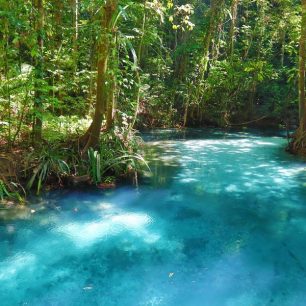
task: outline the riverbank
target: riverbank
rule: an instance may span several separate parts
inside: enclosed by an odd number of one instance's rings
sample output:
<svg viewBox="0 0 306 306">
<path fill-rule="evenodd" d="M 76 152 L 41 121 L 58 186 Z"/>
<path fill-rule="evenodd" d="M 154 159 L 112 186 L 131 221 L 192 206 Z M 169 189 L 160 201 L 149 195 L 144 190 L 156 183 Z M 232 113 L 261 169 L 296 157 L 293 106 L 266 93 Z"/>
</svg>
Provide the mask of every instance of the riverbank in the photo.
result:
<svg viewBox="0 0 306 306">
<path fill-rule="evenodd" d="M 141 138 L 137 136 L 134 130 L 128 129 L 112 129 L 101 136 L 99 146 L 92 148 L 85 152 L 81 151 L 78 145 L 78 138 L 74 138 L 58 141 L 50 141 L 44 140 L 39 145 L 21 144 L 6 150 L 4 148 L 0 154 L 0 200 L 5 201 L 17 201 L 21 203 L 25 202 L 28 193 L 34 193 L 38 195 L 43 190 L 48 190 L 71 187 L 72 188 L 88 186 L 96 186 L 103 189 L 114 188 L 117 182 L 124 180 L 130 180 L 132 183 L 137 184 L 137 173 L 147 165 L 142 155 L 143 146 Z"/>
<path fill-rule="evenodd" d="M 200 139 L 213 133 L 222 138 L 231 133 L 252 133 L 259 136 L 276 135 L 287 138 L 287 143 L 284 147 L 284 152 L 291 140 L 287 137 L 291 133 L 284 128 L 274 129 L 269 128 L 261 129 L 237 126 L 224 128 L 180 128 L 146 129 L 139 133 L 132 131 L 125 133 L 120 133 L 116 129 L 102 135 L 100 147 L 95 150 L 92 149 L 85 154 L 79 151 L 77 145 L 77 140 L 55 141 L 49 143 L 45 141 L 39 148 L 24 145 L 13 148 L 10 153 L 2 151 L 0 155 L 0 177 L 2 184 L 0 188 L 0 197 L 3 203 L 19 202 L 24 204 L 27 194 L 39 194 L 42 190 L 46 191 L 62 189 L 81 189 L 94 186 L 103 190 L 111 189 L 124 182 L 137 185 L 139 174 L 148 167 L 144 155 L 144 143 L 142 139 L 149 142 L 151 138 L 158 139 L 186 139 L 190 137 Z"/>
</svg>

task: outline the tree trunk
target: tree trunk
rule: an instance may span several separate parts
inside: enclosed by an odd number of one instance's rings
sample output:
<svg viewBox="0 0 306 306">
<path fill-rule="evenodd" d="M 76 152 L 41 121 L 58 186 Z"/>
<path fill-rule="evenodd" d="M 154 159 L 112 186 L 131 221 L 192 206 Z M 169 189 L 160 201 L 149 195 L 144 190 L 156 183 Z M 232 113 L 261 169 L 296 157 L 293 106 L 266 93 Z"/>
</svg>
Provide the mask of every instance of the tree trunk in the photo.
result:
<svg viewBox="0 0 306 306">
<path fill-rule="evenodd" d="M 34 109 L 33 132 L 33 143 L 40 141 L 42 137 L 42 116 L 43 110 L 42 106 L 43 102 L 43 96 L 42 85 L 44 75 L 43 66 L 44 57 L 43 55 L 44 39 L 43 35 L 44 27 L 44 9 L 43 0 L 34 0 L 34 6 L 36 10 L 36 21 L 35 28 L 37 35 L 38 54 L 35 59 L 35 86 L 34 105 Z"/>
<path fill-rule="evenodd" d="M 218 59 L 220 54 L 220 44 L 222 40 L 222 33 L 224 32 L 223 25 L 223 20 L 220 18 L 218 23 L 215 29 L 215 38 L 212 42 L 211 51 L 211 61 L 212 65 L 214 65 Z"/>
<path fill-rule="evenodd" d="M 145 34 L 146 20 L 146 4 L 147 6 L 146 0 L 145 0 L 143 6 L 142 24 L 141 33 L 140 39 L 137 52 L 137 56 L 138 66 L 136 69 L 136 76 L 137 86 L 136 90 L 135 99 L 136 104 L 134 113 L 131 125 L 130 126 L 131 130 L 133 128 L 136 122 L 140 104 L 140 96 L 141 86 L 140 71 L 139 73 L 142 58 L 143 46 L 144 38 Z"/>
<path fill-rule="evenodd" d="M 183 119 L 183 127 L 186 127 L 188 122 L 189 104 L 190 95 L 189 93 L 189 89 L 188 87 L 187 94 L 187 98 L 185 102 L 185 107 Z"/>
<path fill-rule="evenodd" d="M 107 131 L 113 126 L 115 114 L 116 98 L 116 80 L 114 75 L 113 74 L 110 78 L 110 88 L 108 96 L 107 108 L 106 123 L 106 129 Z"/>
<path fill-rule="evenodd" d="M 63 33 L 62 28 L 63 24 L 62 15 L 64 5 L 63 4 L 62 0 L 55 0 L 54 3 L 54 31 L 54 35 L 55 45 L 54 43 L 55 49 L 59 49 L 61 46 Z"/>
<path fill-rule="evenodd" d="M 259 13 L 258 30 L 257 44 L 256 51 L 256 55 L 257 61 L 260 61 L 263 56 L 264 56 L 263 51 L 263 45 L 265 29 L 265 17 L 266 9 L 267 9 L 266 5 L 267 4 L 262 1 L 258 1 L 257 5 Z M 257 91 L 258 83 L 258 72 L 257 72 L 253 74 L 253 78 L 252 85 L 250 91 L 249 99 L 247 105 L 247 110 L 246 114 L 247 116 L 246 120 L 252 120 L 254 116 L 255 104 L 255 100 Z"/>
<path fill-rule="evenodd" d="M 285 67 L 284 66 L 285 51 L 286 35 L 286 30 L 284 26 L 281 33 L 281 61 L 280 59 L 281 68 Z"/>
<path fill-rule="evenodd" d="M 293 139 L 292 143 L 289 144 L 289 150 L 293 153 L 299 153 L 306 154 L 306 110 L 305 87 L 305 80 L 306 48 L 306 0 L 301 0 L 302 8 L 301 33 L 300 39 L 299 56 L 299 80 L 298 84 L 299 90 L 299 127 L 296 132 Z"/>
<path fill-rule="evenodd" d="M 234 46 L 236 30 L 237 11 L 238 5 L 239 0 L 234 0 L 232 1 L 231 10 L 231 23 L 229 33 L 229 42 L 228 51 L 228 55 L 232 61 L 232 59 L 234 50 Z"/>
<path fill-rule="evenodd" d="M 205 35 L 203 45 L 203 56 L 201 60 L 200 67 L 200 71 L 199 86 L 197 86 L 196 99 L 197 100 L 199 99 L 202 87 L 202 82 L 203 82 L 205 78 L 205 74 L 207 70 L 209 59 L 210 48 L 213 37 L 215 31 L 216 25 L 218 25 L 220 14 L 223 8 L 223 6 L 224 0 L 212 0 L 211 3 L 209 22 L 209 27 Z"/>
<path fill-rule="evenodd" d="M 77 71 L 78 67 L 78 43 L 79 29 L 78 25 L 79 7 L 79 0 L 72 0 L 72 4 L 73 22 L 73 26 L 74 30 L 73 37 L 73 50 L 74 66 L 74 70 Z"/>
<path fill-rule="evenodd" d="M 94 117 L 91 125 L 85 134 L 81 141 L 85 142 L 84 151 L 87 151 L 89 147 L 94 147 L 98 145 L 102 124 L 103 117 L 107 115 L 108 106 L 109 96 L 110 87 L 107 83 L 108 78 L 107 73 L 110 50 L 112 36 L 112 21 L 115 13 L 117 9 L 117 0 L 107 0 L 102 10 L 101 25 L 101 29 L 102 33 L 99 41 L 98 48 L 98 59 L 97 68 L 98 72 L 97 81 L 97 87 L 95 109 Z"/>
<path fill-rule="evenodd" d="M 177 55 L 175 56 L 173 74 L 173 82 L 175 85 L 176 90 L 173 96 L 173 101 L 172 105 L 177 112 L 177 114 L 182 114 L 184 107 L 185 94 L 184 96 L 185 87 L 185 83 L 187 78 L 186 72 L 188 65 L 189 54 L 190 54 L 185 46 L 189 39 L 190 35 L 190 31 L 185 31 L 179 30 L 175 32 L 177 37 L 176 40 L 176 47 L 174 51 L 175 52 L 179 51 Z"/>
<path fill-rule="evenodd" d="M 9 83 L 9 46 L 9 28 L 8 21 L 9 20 L 5 19 L 4 26 L 4 35 L 3 37 L 5 41 L 5 45 L 4 50 L 5 48 L 4 55 L 4 59 L 5 57 L 4 64 L 4 72 L 6 83 L 5 89 L 6 89 L 7 106 L 8 112 L 8 148 L 11 148 L 11 128 L 12 124 L 11 115 L 12 110 L 11 99 L 11 93 Z"/>
<path fill-rule="evenodd" d="M 299 128 L 301 133 L 305 133 L 306 129 L 306 113 L 305 86 L 305 74 L 306 52 L 306 0 L 302 0 L 302 14 L 301 35 L 300 39 L 299 62 Z"/>
</svg>

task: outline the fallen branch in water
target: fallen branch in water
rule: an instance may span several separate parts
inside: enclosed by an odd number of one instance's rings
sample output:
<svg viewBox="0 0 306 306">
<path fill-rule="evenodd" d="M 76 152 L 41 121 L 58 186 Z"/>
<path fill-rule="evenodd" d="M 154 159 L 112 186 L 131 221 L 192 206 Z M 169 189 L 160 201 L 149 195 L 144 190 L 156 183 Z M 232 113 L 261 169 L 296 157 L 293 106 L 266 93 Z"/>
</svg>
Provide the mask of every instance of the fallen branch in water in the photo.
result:
<svg viewBox="0 0 306 306">
<path fill-rule="evenodd" d="M 230 126 L 239 126 L 244 125 L 255 122 L 262 120 L 268 117 L 266 114 L 265 116 L 263 116 L 259 118 L 246 122 L 235 124 L 228 123 L 227 125 Z"/>
</svg>

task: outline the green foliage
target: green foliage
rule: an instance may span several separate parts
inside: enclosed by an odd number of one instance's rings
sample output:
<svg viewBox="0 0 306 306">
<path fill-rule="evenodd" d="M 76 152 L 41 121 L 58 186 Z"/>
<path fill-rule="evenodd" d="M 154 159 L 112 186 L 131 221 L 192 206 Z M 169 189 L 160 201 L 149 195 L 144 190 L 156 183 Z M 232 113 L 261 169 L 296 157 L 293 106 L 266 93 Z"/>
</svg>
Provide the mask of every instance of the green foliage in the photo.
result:
<svg viewBox="0 0 306 306">
<path fill-rule="evenodd" d="M 4 200 L 4 197 L 10 197 L 11 195 L 9 191 L 8 191 L 6 186 L 4 182 L 1 179 L 0 181 L 0 199 L 3 200 Z"/>
<path fill-rule="evenodd" d="M 6 199 L 11 199 L 16 200 L 20 203 L 24 203 L 24 199 L 19 191 L 15 191 L 18 190 L 22 190 L 20 191 L 25 193 L 24 189 L 20 185 L 13 182 L 8 182 L 6 179 L 2 178 L 4 179 L 0 179 L 0 200 L 3 201 Z"/>
<path fill-rule="evenodd" d="M 27 188 L 30 189 L 36 185 L 36 193 L 39 194 L 44 183 L 51 175 L 55 175 L 61 182 L 61 176 L 68 175 L 70 172 L 70 168 L 64 159 L 64 154 L 57 148 L 49 148 L 47 147 L 38 152 L 35 151 L 29 154 L 26 161 L 26 169 L 29 174 L 29 179 L 27 184 Z"/>
<path fill-rule="evenodd" d="M 100 153 L 92 148 L 89 148 L 88 152 L 89 170 L 90 175 L 93 180 L 95 184 L 97 184 L 101 182 L 101 162 Z"/>
<path fill-rule="evenodd" d="M 273 114 L 279 119 L 280 114 L 286 112 L 288 104 L 280 99 L 285 95 L 285 100 L 296 101 L 297 92 L 295 84 L 291 83 L 292 88 L 286 85 L 296 74 L 300 25 L 300 2 L 281 0 L 276 3 L 269 0 L 259 1 L 238 1 L 236 21 L 232 9 L 233 1 L 212 0 L 210 4 L 196 0 L 187 2 L 157 1 L 134 2 L 121 0 L 111 24 L 113 39 L 107 76 L 115 80 L 115 96 L 117 108 L 129 116 L 134 116 L 139 98 L 138 126 L 174 126 L 182 123 L 185 110 L 188 104 L 187 124 L 201 125 L 207 120 L 224 126 L 223 114 L 227 114 L 229 121 L 243 119 L 246 113 L 255 118 L 264 113 Z M 81 134 L 87 127 L 78 123 L 93 114 L 97 78 L 96 69 L 98 40 L 103 38 L 100 20 L 101 1 L 83 1 L 78 10 L 77 23 L 73 22 L 74 2 L 51 1 L 45 4 L 43 8 L 46 22 L 41 30 L 36 29 L 40 15 L 31 1 L 3 2 L 0 21 L 0 126 L 1 138 L 10 145 L 25 139 L 29 142 L 34 116 L 43 120 L 43 137 L 50 141 L 63 140 L 66 134 Z M 37 42 L 42 33 L 44 47 L 41 51 Z M 206 61 L 208 66 L 202 78 L 201 72 Z M 233 49 L 230 55 L 228 48 L 233 39 Z M 204 42 L 209 37 L 207 54 Z M 248 107 L 253 103 L 254 112 L 249 112 Z M 253 102 L 248 101 L 250 96 L 254 96 Z M 234 19 L 234 31 L 230 29 Z M 273 90 L 268 86 L 273 82 Z M 39 108 L 34 102 L 39 100 Z"/>
<path fill-rule="evenodd" d="M 97 184 L 101 182 L 104 177 L 109 177 L 111 173 L 118 177 L 118 176 L 140 171 L 145 167 L 149 168 L 145 160 L 139 152 L 139 147 L 141 144 L 141 139 L 134 134 L 134 132 L 124 127 L 120 128 L 116 127 L 116 128 L 107 133 L 103 134 L 101 138 L 99 150 L 89 149 L 88 153 L 89 173 L 94 183 Z"/>
<path fill-rule="evenodd" d="M 277 124 L 297 120 L 297 68 L 299 49 L 301 11 L 299 2 L 286 0 L 238 1 L 213 0 L 209 2 L 196 0 L 186 2 L 167 0 L 137 2 L 128 0 L 119 1 L 118 7 L 114 0 L 100 1 L 43 1 L 43 7 L 38 8 L 36 1 L 0 1 L 0 145 L 8 151 L 17 147 L 28 154 L 25 179 L 29 179 L 28 188 L 35 187 L 38 194 L 45 182 L 54 176 L 61 182 L 61 177 L 70 173 L 76 176 L 90 173 L 93 183 L 98 184 L 108 176 L 120 177 L 141 170 L 145 163 L 141 155 L 141 142 L 132 129 L 134 127 L 200 126 L 210 124 L 218 126 L 225 126 L 253 120 L 263 116 L 272 118 Z M 95 116 L 97 101 L 105 103 L 98 113 L 102 111 L 102 124 L 99 144 L 84 146 L 82 139 Z M 97 63 L 102 49 L 109 44 L 107 67 L 103 79 L 97 77 Z M 116 7 L 106 31 L 101 22 L 105 4 Z M 101 98 L 97 99 L 97 84 L 104 84 Z M 111 127 L 105 123 L 110 112 L 114 117 Z M 35 126 L 41 129 L 41 135 L 35 135 Z M 4 180 L 7 191 L 12 192 L 8 185 Z M 7 193 L 2 186 L 2 196 Z M 35 151 L 28 153 L 33 146 Z"/>
</svg>

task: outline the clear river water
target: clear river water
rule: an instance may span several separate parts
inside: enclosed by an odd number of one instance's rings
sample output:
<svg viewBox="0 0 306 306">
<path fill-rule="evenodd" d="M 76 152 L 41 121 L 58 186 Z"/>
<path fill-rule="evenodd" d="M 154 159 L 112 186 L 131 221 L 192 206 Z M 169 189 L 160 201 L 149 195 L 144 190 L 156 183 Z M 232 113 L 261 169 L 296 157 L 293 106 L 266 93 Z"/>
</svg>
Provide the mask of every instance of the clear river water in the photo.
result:
<svg viewBox="0 0 306 306">
<path fill-rule="evenodd" d="M 306 173 L 303 161 L 284 152 L 287 139 L 275 133 L 263 133 L 256 131 L 224 132 L 220 130 L 160 130 L 144 134 L 151 171 L 146 173 L 138 189 L 131 187 L 121 187 L 110 191 L 85 190 L 52 192 L 34 200 L 25 208 L 6 209 L 1 207 L 0 216 L 0 306 L 29 305 L 58 306 L 81 305 L 106 305 L 131 306 L 142 305 L 209 306 L 306 305 Z"/>
</svg>

